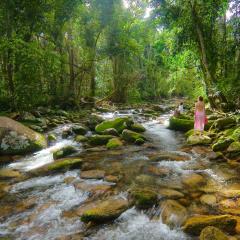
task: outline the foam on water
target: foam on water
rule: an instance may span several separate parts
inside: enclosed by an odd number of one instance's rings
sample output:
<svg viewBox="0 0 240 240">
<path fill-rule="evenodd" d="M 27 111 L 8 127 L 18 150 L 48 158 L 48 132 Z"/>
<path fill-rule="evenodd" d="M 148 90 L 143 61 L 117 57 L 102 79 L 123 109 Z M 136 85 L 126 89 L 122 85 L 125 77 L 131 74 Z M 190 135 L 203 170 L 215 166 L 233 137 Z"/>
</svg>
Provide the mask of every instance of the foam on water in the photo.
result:
<svg viewBox="0 0 240 240">
<path fill-rule="evenodd" d="M 137 211 L 134 207 L 124 213 L 115 221 L 114 226 L 107 226 L 103 228 L 94 235 L 84 239 L 87 240 L 144 240 L 188 240 L 189 238 L 179 229 L 171 230 L 167 225 L 163 224 L 161 220 L 155 221 L 150 220 L 148 216 L 147 217 L 144 213 Z"/>
<path fill-rule="evenodd" d="M 70 146 L 75 146 L 76 144 L 74 141 L 70 140 L 61 140 L 63 141 L 57 143 L 53 146 L 51 146 L 47 148 L 30 155 L 27 156 L 15 163 L 9 164 L 9 167 L 12 168 L 24 171 L 29 171 L 35 169 L 52 162 L 54 161 L 53 156 L 53 152 L 57 151 L 66 146 L 72 145 Z"/>
<path fill-rule="evenodd" d="M 63 218 L 62 213 L 73 208 L 74 206 L 78 206 L 88 198 L 88 193 L 84 191 L 77 189 L 72 185 L 64 184 L 64 178 L 70 176 L 78 177 L 76 171 L 72 171 L 65 174 L 55 176 L 36 178 L 20 183 L 14 185 L 12 189 L 12 193 L 20 192 L 28 197 L 36 197 L 37 199 L 36 206 L 27 212 L 13 216 L 6 221 L 4 225 L 0 226 L 0 233 L 2 233 L 4 229 L 9 229 L 12 223 L 18 220 L 23 220 L 31 216 L 31 221 L 25 224 L 21 224 L 15 228 L 12 232 L 17 239 L 30 239 L 35 240 L 43 238 L 47 240 L 54 239 L 59 236 L 77 232 L 81 229 L 82 224 L 79 218 L 73 219 Z M 34 230 L 39 229 L 45 229 L 41 234 Z M 47 189 L 37 189 L 37 187 L 43 187 L 47 185 Z"/>
</svg>

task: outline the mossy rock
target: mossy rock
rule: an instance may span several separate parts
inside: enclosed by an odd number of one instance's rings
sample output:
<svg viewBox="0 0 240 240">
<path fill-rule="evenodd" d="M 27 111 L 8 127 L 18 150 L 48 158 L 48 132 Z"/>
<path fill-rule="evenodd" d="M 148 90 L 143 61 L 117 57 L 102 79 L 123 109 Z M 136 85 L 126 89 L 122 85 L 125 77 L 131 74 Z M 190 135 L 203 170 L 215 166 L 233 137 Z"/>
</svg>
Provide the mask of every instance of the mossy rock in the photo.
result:
<svg viewBox="0 0 240 240">
<path fill-rule="evenodd" d="M 5 117 L 0 117 L 0 154 L 7 155 L 20 155 L 29 153 L 37 151 L 47 147 L 47 142 L 45 137 L 39 133 L 38 133 L 27 127 L 9 118 Z"/>
<path fill-rule="evenodd" d="M 204 228 L 210 226 L 218 228 L 231 234 L 235 234 L 235 228 L 237 224 L 237 221 L 233 216 L 229 215 L 201 215 L 197 216 L 191 217 L 186 220 L 185 224 L 182 229 L 187 233 L 189 234 L 198 236 Z"/>
<path fill-rule="evenodd" d="M 138 141 L 141 141 L 139 142 L 144 143 L 146 139 L 142 134 L 138 133 L 135 132 L 127 129 L 125 129 L 122 133 L 122 138 L 127 142 L 139 144 Z"/>
<path fill-rule="evenodd" d="M 41 175 L 45 175 L 49 174 L 53 172 L 66 171 L 70 169 L 79 168 L 81 167 L 82 163 L 82 159 L 78 158 L 67 158 L 63 159 L 60 159 L 46 165 L 37 169 L 30 171 L 30 174 L 35 176 Z"/>
<path fill-rule="evenodd" d="M 77 152 L 77 149 L 73 146 L 66 146 L 61 149 L 53 153 L 53 157 L 54 159 L 58 159 L 63 158 Z"/>
<path fill-rule="evenodd" d="M 114 138 L 113 136 L 109 135 L 94 135 L 90 136 L 88 140 L 89 144 L 93 145 L 94 146 L 103 145 L 107 144 L 110 139 Z"/>
<path fill-rule="evenodd" d="M 87 125 L 91 130 L 95 130 L 95 127 L 99 124 L 104 121 L 104 118 L 96 114 L 92 114 L 89 116 L 89 120 L 88 118 L 86 125 L 87 123 Z"/>
<path fill-rule="evenodd" d="M 47 138 L 49 141 L 56 141 L 57 139 L 57 137 L 53 134 L 49 134 Z"/>
<path fill-rule="evenodd" d="M 81 135 L 85 135 L 87 132 L 88 131 L 86 127 L 80 125 L 76 125 L 72 127 L 72 131 L 76 134 Z"/>
<path fill-rule="evenodd" d="M 169 129 L 172 129 L 173 130 L 186 132 L 192 129 L 193 129 L 194 125 L 194 120 L 184 119 L 177 118 L 175 117 L 171 117 L 169 121 Z"/>
<path fill-rule="evenodd" d="M 219 229 L 215 227 L 210 226 L 205 228 L 204 228 L 201 233 L 200 236 L 200 240 L 227 240 L 229 239 L 228 236 Z"/>
<path fill-rule="evenodd" d="M 105 130 L 101 133 L 104 135 L 108 135 L 119 136 L 119 134 L 117 130 L 113 128 L 110 128 Z"/>
<path fill-rule="evenodd" d="M 217 152 L 218 151 L 223 151 L 227 149 L 234 140 L 231 138 L 220 138 L 217 142 L 212 145 L 212 147 L 213 151 Z"/>
<path fill-rule="evenodd" d="M 137 207 L 141 209 L 146 209 L 151 207 L 155 204 L 156 204 L 158 199 L 158 195 L 154 190 L 147 188 L 135 188 L 131 190 L 131 194 L 134 200 Z"/>
<path fill-rule="evenodd" d="M 212 141 L 213 140 L 209 137 L 205 135 L 192 135 L 188 137 L 187 142 L 190 145 L 209 145 Z"/>
<path fill-rule="evenodd" d="M 236 118 L 234 117 L 225 117 L 227 118 L 222 118 L 215 121 L 215 125 L 218 130 L 223 130 L 231 127 L 236 125 L 237 121 L 236 123 Z"/>
<path fill-rule="evenodd" d="M 235 129 L 231 136 L 232 139 L 234 139 L 234 141 L 240 141 L 240 128 L 236 128 L 238 129 Z"/>
<path fill-rule="evenodd" d="M 143 132 L 147 131 L 146 130 L 143 125 L 136 123 L 133 124 L 129 126 L 131 127 L 128 127 L 128 129 L 139 133 Z"/>
<path fill-rule="evenodd" d="M 108 149 L 114 149 L 122 146 L 123 144 L 119 138 L 113 138 L 109 140 L 106 146 L 107 146 Z"/>
<path fill-rule="evenodd" d="M 81 220 L 86 223 L 90 222 L 99 223 L 110 221 L 115 219 L 119 217 L 122 213 L 128 209 L 128 201 L 127 201 L 123 199 L 117 199 L 111 198 L 113 199 L 108 199 L 103 201 L 99 201 L 96 203 L 88 207 L 87 206 L 85 211 L 84 206 L 81 215 Z"/>
<path fill-rule="evenodd" d="M 83 142 L 87 142 L 88 140 L 88 138 L 82 135 L 78 135 L 75 137 L 75 141 L 81 143 Z"/>
<path fill-rule="evenodd" d="M 108 129 L 112 128 L 116 129 L 118 133 L 121 133 L 126 127 L 126 125 L 124 123 L 128 121 L 128 118 L 117 118 L 113 120 L 107 120 L 99 124 L 95 127 L 95 130 L 97 133 L 101 133 Z"/>
<path fill-rule="evenodd" d="M 227 150 L 227 152 L 232 152 L 237 153 L 235 152 L 240 152 L 240 142 L 232 142 L 229 146 Z"/>
</svg>

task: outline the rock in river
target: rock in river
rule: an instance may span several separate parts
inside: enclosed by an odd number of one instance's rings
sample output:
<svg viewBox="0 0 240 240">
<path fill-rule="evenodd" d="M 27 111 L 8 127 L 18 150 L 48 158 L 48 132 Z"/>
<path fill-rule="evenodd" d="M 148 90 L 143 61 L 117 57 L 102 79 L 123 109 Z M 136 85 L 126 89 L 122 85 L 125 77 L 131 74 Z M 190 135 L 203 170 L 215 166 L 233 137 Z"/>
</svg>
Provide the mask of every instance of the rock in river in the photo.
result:
<svg viewBox="0 0 240 240">
<path fill-rule="evenodd" d="M 9 118 L 5 117 L 0 117 L 0 153 L 4 155 L 10 154 L 9 155 L 25 154 L 43 149 L 47 146 L 47 142 L 44 136 L 17 122 Z"/>
<path fill-rule="evenodd" d="M 201 233 L 200 238 L 200 240 L 229 240 L 228 236 L 219 229 L 215 227 L 210 226 L 205 228 L 204 228 Z"/>
<path fill-rule="evenodd" d="M 202 185 L 206 184 L 206 179 L 202 176 L 199 174 L 194 173 L 192 174 L 191 174 L 183 176 L 182 182 L 185 186 L 189 188 L 189 190 L 194 189 L 195 189 L 202 186 Z"/>
<path fill-rule="evenodd" d="M 174 200 L 166 200 L 168 201 L 164 201 L 161 205 L 162 211 L 161 215 L 163 223 L 173 228 L 173 227 L 180 226 L 183 224 L 187 217 L 187 212 L 186 208 L 176 201 Z"/>
<path fill-rule="evenodd" d="M 102 201 L 100 200 L 94 203 L 92 203 L 86 206 L 81 207 L 78 212 L 78 215 L 80 215 L 83 222 L 93 222 L 100 223 L 116 219 L 118 217 L 125 211 L 128 209 L 128 205 L 129 205 L 127 200 L 119 198 L 111 198 Z"/>
<path fill-rule="evenodd" d="M 183 225 L 183 229 L 186 233 L 194 235 L 199 235 L 204 228 L 210 226 L 216 227 L 231 234 L 235 233 L 235 229 L 237 222 L 237 221 L 233 216 L 229 215 L 198 215 L 200 216 L 196 216 L 188 218 L 184 226 Z"/>
<path fill-rule="evenodd" d="M 142 142 L 143 144 L 146 139 L 142 134 L 134 132 L 134 131 L 129 130 L 125 129 L 122 133 L 122 138 L 127 142 L 134 143 L 138 143 L 140 139 L 141 141 L 142 139 Z"/>
</svg>

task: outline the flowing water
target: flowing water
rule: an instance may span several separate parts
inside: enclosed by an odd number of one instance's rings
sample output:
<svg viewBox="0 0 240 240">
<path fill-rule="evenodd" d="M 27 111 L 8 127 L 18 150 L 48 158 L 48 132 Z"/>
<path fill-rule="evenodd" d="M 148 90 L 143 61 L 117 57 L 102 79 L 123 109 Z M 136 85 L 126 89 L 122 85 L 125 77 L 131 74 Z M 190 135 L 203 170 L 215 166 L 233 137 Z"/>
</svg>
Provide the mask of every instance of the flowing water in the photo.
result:
<svg viewBox="0 0 240 240">
<path fill-rule="evenodd" d="M 183 134 L 167 129 L 169 115 L 164 115 L 155 119 L 150 119 L 131 111 L 102 114 L 107 120 L 119 116 L 131 116 L 136 120 L 144 125 L 147 130 L 145 135 L 149 141 L 145 146 L 136 146 L 130 145 L 118 150 L 106 150 L 101 148 L 90 151 L 85 149 L 81 144 L 77 144 L 71 137 L 65 140 L 61 139 L 61 131 L 70 125 L 60 126 L 49 133 L 57 134 L 57 141 L 46 149 L 25 157 L 19 161 L 7 166 L 25 172 L 37 168 L 53 161 L 53 151 L 67 145 L 76 146 L 79 150 L 78 155 L 96 168 L 104 170 L 110 174 L 121 173 L 122 180 L 117 186 L 113 183 L 102 180 L 84 180 L 80 178 L 80 170 L 74 170 L 48 176 L 31 178 L 15 183 L 11 183 L 9 193 L 1 199 L 0 236 L 7 236 L 11 239 L 28 240 L 73 239 L 98 240 L 182 240 L 195 239 L 184 234 L 179 227 L 171 229 L 161 221 L 161 210 L 158 206 L 148 211 L 140 211 L 134 207 L 126 211 L 114 222 L 90 229 L 85 226 L 76 215 L 69 215 L 72 209 L 78 207 L 91 197 L 90 191 L 75 187 L 77 183 L 83 183 L 89 186 L 106 185 L 115 188 L 116 195 L 123 198 L 127 197 L 127 191 L 133 182 L 140 176 L 148 174 L 147 167 L 151 167 L 168 169 L 169 175 L 162 177 L 155 177 L 157 188 L 167 187 L 180 190 L 188 197 L 188 189 L 184 189 L 180 181 L 181 177 L 194 172 L 206 177 L 213 187 L 224 187 L 228 184 L 238 183 L 239 179 L 235 171 L 230 168 L 224 163 L 217 164 L 210 161 L 199 148 L 182 149 L 185 139 Z M 177 161 L 166 159 L 159 161 L 149 161 L 151 154 L 159 151 L 189 158 L 188 161 Z M 206 209 L 197 202 L 190 205 L 189 210 L 193 214 Z M 77 238 L 63 238 L 66 236 L 74 236 Z M 153 218 L 156 214 L 159 217 Z"/>
</svg>

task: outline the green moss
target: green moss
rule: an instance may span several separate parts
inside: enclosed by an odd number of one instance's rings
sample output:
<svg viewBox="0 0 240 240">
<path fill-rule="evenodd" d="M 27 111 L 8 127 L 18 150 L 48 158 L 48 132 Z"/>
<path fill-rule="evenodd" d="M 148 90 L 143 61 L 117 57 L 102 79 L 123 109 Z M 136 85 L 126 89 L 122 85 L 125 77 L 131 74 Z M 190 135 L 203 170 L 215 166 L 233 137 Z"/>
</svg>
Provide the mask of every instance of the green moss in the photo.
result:
<svg viewBox="0 0 240 240">
<path fill-rule="evenodd" d="M 132 130 L 125 129 L 122 133 L 122 137 L 125 141 L 133 143 L 137 143 L 139 141 L 144 142 L 146 138 L 142 135 L 142 134 L 131 131 Z"/>
<path fill-rule="evenodd" d="M 116 138 L 113 138 L 109 140 L 107 144 L 107 148 L 110 149 L 118 148 L 119 147 L 123 145 L 123 144 L 120 139 Z"/>
<path fill-rule="evenodd" d="M 214 144 L 212 146 L 213 151 L 217 152 L 218 151 L 222 151 L 228 148 L 229 146 L 234 140 L 230 138 L 222 138 L 220 139 Z"/>
<path fill-rule="evenodd" d="M 48 140 L 51 141 L 56 141 L 57 139 L 55 135 L 53 134 L 49 134 L 48 136 Z"/>
<path fill-rule="evenodd" d="M 80 135 L 78 135 L 75 137 L 75 141 L 78 142 L 87 142 L 88 140 L 88 138 L 84 136 Z"/>
<path fill-rule="evenodd" d="M 89 137 L 88 141 L 91 145 L 95 146 L 99 145 L 103 145 L 107 144 L 110 139 L 114 137 L 110 135 L 91 135 L 93 136 Z"/>
<path fill-rule="evenodd" d="M 128 128 L 131 130 L 137 132 L 145 132 L 146 129 L 140 124 L 135 123 L 133 124 Z"/>
<path fill-rule="evenodd" d="M 132 191 L 132 195 L 135 201 L 137 207 L 141 209 L 145 209 L 151 207 L 157 202 L 158 198 L 158 194 L 152 190 L 147 188 L 135 189 Z"/>
<path fill-rule="evenodd" d="M 95 132 L 101 133 L 107 129 L 112 128 L 116 129 L 120 134 L 126 127 L 124 123 L 128 121 L 128 118 L 117 118 L 113 120 L 108 120 L 101 123 L 97 125 L 95 129 L 97 131 Z"/>
<path fill-rule="evenodd" d="M 68 168 L 67 169 L 76 167 L 81 166 L 82 162 L 82 159 L 66 159 L 64 160 L 60 160 L 56 161 L 53 163 L 49 165 L 48 166 L 48 170 L 51 171 L 55 171 Z"/>
<path fill-rule="evenodd" d="M 238 128 L 234 130 L 232 136 L 231 134 L 231 138 L 232 138 L 236 141 L 240 141 L 240 128 Z"/>
<path fill-rule="evenodd" d="M 175 117 L 171 117 L 169 121 L 169 129 L 180 131 L 184 131 L 185 132 L 190 130 L 193 129 L 194 125 L 194 120 L 180 119 Z"/>
</svg>

